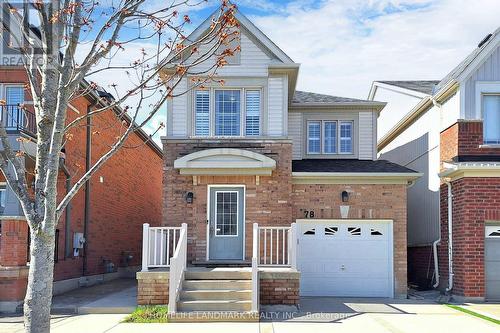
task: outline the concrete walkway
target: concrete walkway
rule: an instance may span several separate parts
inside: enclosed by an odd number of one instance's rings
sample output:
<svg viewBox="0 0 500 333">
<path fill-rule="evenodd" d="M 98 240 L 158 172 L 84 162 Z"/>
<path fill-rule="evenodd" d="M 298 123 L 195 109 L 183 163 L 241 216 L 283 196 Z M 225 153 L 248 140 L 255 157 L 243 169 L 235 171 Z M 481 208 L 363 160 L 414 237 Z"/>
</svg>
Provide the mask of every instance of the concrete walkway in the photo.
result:
<svg viewBox="0 0 500 333">
<path fill-rule="evenodd" d="M 54 314 L 128 314 L 134 311 L 136 307 L 137 284 L 135 279 L 117 279 L 101 284 L 89 287 L 81 288 L 53 297 L 52 310 L 50 311 Z"/>
<path fill-rule="evenodd" d="M 181 333 L 230 333 L 234 332 L 243 333 L 294 333 L 315 331 L 319 333 L 356 332 L 368 331 L 372 333 L 387 332 L 402 332 L 415 333 L 440 331 L 458 333 L 466 333 L 475 332 L 488 333 L 499 332 L 500 326 L 439 304 L 413 301 L 409 300 L 339 299 L 322 299 L 308 299 L 308 307 L 312 310 L 308 315 L 314 315 L 317 319 L 304 317 L 309 313 L 304 312 L 300 318 L 290 320 L 272 321 L 257 323 L 192 323 L 144 324 L 129 324 L 121 322 L 126 315 L 120 314 L 95 314 L 71 316 L 57 316 L 53 318 L 52 332 L 59 333 L 65 332 L 78 333 L 99 333 L 103 332 L 112 333 L 158 332 Z M 0 332 L 23 332 L 22 318 L 0 318 Z M 325 302 L 341 311 L 336 312 L 331 309 L 325 308 Z M 330 312 L 320 312 L 326 309 Z"/>
<path fill-rule="evenodd" d="M 500 303 L 479 303 L 475 304 L 471 303 L 466 303 L 462 305 L 460 305 L 462 308 L 470 310 L 489 317 L 498 320 L 500 320 Z"/>
</svg>

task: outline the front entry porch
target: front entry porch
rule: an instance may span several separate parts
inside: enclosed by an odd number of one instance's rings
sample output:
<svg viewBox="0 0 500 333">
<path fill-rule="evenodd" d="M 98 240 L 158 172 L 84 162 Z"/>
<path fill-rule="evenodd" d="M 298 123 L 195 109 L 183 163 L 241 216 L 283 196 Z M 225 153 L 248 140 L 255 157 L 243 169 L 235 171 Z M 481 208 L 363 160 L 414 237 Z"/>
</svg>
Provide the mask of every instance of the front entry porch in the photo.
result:
<svg viewBox="0 0 500 333">
<path fill-rule="evenodd" d="M 206 266 L 193 265 L 187 261 L 187 224 L 180 227 L 150 227 L 145 223 L 143 231 L 143 267 L 141 272 L 137 273 L 138 285 L 138 305 L 157 304 L 168 304 L 170 318 L 175 321 L 191 320 L 194 314 L 203 312 L 207 314 L 206 319 L 216 319 L 210 313 L 225 313 L 230 315 L 219 319 L 228 321 L 233 316 L 235 320 L 258 320 L 259 305 L 278 305 L 296 308 L 298 304 L 300 274 L 296 268 L 296 249 L 297 237 L 295 223 L 288 227 L 260 227 L 255 223 L 252 230 L 252 260 L 250 266 L 244 261 L 231 261 L 225 264 L 208 260 Z"/>
</svg>

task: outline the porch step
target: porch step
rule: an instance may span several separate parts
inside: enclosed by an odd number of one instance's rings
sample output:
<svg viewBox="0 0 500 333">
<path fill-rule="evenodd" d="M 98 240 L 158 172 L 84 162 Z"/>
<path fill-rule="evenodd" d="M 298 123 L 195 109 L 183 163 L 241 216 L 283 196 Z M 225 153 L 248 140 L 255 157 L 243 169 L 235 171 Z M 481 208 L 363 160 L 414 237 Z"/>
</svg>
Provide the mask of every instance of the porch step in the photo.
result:
<svg viewBox="0 0 500 333">
<path fill-rule="evenodd" d="M 176 322 L 180 323 L 185 322 L 259 322 L 259 312 L 246 312 L 230 311 L 223 312 L 217 311 L 192 311 L 190 312 L 179 312 L 172 314 L 168 314 L 168 322 Z"/>
<path fill-rule="evenodd" d="M 218 280 L 222 279 L 229 280 L 251 280 L 252 274 L 251 276 L 251 271 L 239 270 L 222 270 L 224 269 L 219 270 L 213 269 L 215 270 L 208 270 L 204 271 L 198 270 L 187 270 L 185 273 L 185 280 Z"/>
<path fill-rule="evenodd" d="M 241 290 L 230 289 L 226 290 L 182 290 L 180 294 L 180 299 L 185 301 L 204 300 L 251 300 L 251 289 L 245 290 Z"/>
<path fill-rule="evenodd" d="M 191 264 L 194 266 L 201 266 L 206 268 L 219 267 L 217 268 L 224 267 L 251 267 L 251 261 L 245 260 L 212 260 L 208 261 L 193 261 Z"/>
<path fill-rule="evenodd" d="M 184 312 L 195 311 L 250 311 L 252 303 L 251 300 L 189 300 L 191 301 L 184 300 L 180 300 L 177 305 L 178 311 Z"/>
<path fill-rule="evenodd" d="M 183 280 L 183 290 L 248 290 L 252 288 L 252 280 L 220 280 Z"/>
</svg>

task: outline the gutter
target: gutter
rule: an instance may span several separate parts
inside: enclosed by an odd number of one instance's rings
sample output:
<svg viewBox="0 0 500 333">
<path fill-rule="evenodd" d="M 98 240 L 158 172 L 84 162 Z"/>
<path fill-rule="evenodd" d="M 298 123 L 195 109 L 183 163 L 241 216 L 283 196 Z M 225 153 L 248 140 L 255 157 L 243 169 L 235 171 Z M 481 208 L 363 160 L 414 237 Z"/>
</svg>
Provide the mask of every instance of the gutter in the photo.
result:
<svg viewBox="0 0 500 333">
<path fill-rule="evenodd" d="M 65 258 L 70 258 L 72 253 L 71 229 L 71 200 L 67 205 L 65 209 Z M 60 163 L 61 170 L 62 170 L 66 177 L 66 194 L 70 192 L 71 186 L 71 175 L 67 167 L 65 162 L 66 158 L 65 153 L 61 152 Z"/>
</svg>

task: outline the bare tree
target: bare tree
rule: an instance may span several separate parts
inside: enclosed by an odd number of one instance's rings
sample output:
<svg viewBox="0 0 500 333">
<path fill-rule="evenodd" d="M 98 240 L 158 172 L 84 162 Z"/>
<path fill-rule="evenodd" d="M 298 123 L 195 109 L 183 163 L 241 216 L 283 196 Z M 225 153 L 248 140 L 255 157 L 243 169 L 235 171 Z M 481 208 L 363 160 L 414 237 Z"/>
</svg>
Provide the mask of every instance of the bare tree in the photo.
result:
<svg viewBox="0 0 500 333">
<path fill-rule="evenodd" d="M 211 24 L 201 38 L 190 41 L 186 33 L 190 18 L 182 12 L 200 4 L 199 0 L 161 1 L 155 2 L 143 0 L 62 0 L 20 0 L 16 1 L 3 1 L 2 36 L 15 41 L 29 82 L 26 89 L 32 100 L 36 121 L 36 145 L 34 182 L 28 181 L 28 171 L 24 166 L 22 153 L 11 148 L 4 124 L 0 124 L 0 168 L 10 186 L 18 198 L 30 229 L 31 240 L 30 267 L 24 306 L 25 328 L 27 332 L 49 332 L 54 260 L 55 229 L 59 218 L 70 201 L 95 172 L 123 146 L 131 134 L 148 124 L 168 99 L 187 92 L 178 90 L 180 80 L 189 75 L 192 89 L 217 80 L 215 71 L 226 64 L 225 57 L 233 55 L 240 48 L 231 46 L 234 39 L 238 38 L 237 22 L 234 17 L 235 6 L 225 0 L 220 1 L 220 7 L 214 14 Z M 61 149 L 70 138 L 72 129 L 85 125 L 88 118 L 112 110 L 123 119 L 123 130 L 106 152 L 73 185 L 61 200 L 57 200 L 57 178 L 59 173 Z M 115 99 L 102 98 L 93 110 L 68 121 L 67 110 L 72 100 L 94 93 L 98 85 L 90 79 L 95 75 L 119 70 L 126 71 L 129 78 L 128 87 L 112 86 Z M 135 43 L 148 42 L 150 46 L 153 40 L 155 48 L 153 55 L 142 49 L 136 59 L 125 65 L 114 62 L 116 55 Z M 198 65 L 210 59 L 214 60 L 200 72 Z M 21 109 L 28 107 L 20 104 Z"/>
</svg>

